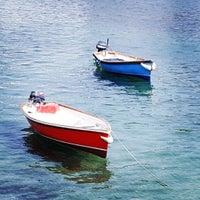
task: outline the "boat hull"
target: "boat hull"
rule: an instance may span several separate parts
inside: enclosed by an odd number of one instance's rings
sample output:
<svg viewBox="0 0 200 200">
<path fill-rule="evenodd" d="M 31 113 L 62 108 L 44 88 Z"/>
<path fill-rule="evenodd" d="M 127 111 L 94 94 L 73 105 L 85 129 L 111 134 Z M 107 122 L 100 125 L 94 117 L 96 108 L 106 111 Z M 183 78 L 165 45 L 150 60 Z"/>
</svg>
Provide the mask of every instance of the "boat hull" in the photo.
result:
<svg viewBox="0 0 200 200">
<path fill-rule="evenodd" d="M 107 51 L 105 50 L 106 51 L 94 52 L 93 54 L 94 60 L 96 65 L 101 67 L 104 70 L 109 72 L 127 75 L 139 76 L 143 77 L 150 78 L 151 74 L 151 71 L 155 69 L 155 64 L 152 60 L 148 60 L 131 56 L 123 54 L 116 52 Z"/>
<path fill-rule="evenodd" d="M 146 77 L 150 77 L 151 75 L 151 71 L 148 70 L 143 67 L 142 67 L 141 63 L 132 62 L 122 63 L 108 63 L 101 61 L 97 59 L 96 58 L 95 63 L 99 66 L 104 70 L 109 72 L 122 74 L 127 75 L 141 76 Z M 151 65 L 150 61 L 149 63 L 144 63 L 146 64 L 150 66 L 152 66 Z"/>
<path fill-rule="evenodd" d="M 75 148 L 80 149 L 87 152 L 92 153 L 101 157 L 105 158 L 107 155 L 109 141 L 110 138 L 112 143 L 112 137 L 109 132 L 96 131 L 87 129 L 82 129 L 74 127 L 74 128 L 70 127 L 60 126 L 57 124 L 52 124 L 44 122 L 45 121 L 42 122 L 29 116 L 28 114 L 23 111 L 23 105 L 22 104 L 21 108 L 26 118 L 33 129 L 36 132 L 40 135 L 55 142 L 62 144 L 68 145 Z M 82 113 L 81 110 L 80 113 Z"/>
<path fill-rule="evenodd" d="M 69 129 L 62 128 L 50 126 L 48 125 L 40 124 L 31 120 L 27 118 L 28 121 L 32 128 L 40 135 L 44 137 L 54 141 L 62 144 L 66 144 L 72 147 L 80 149 L 87 152 L 92 153 L 104 158 L 107 156 L 108 143 L 101 139 L 101 136 L 106 137 L 108 137 L 108 135 L 103 133 L 99 134 L 92 132 Z"/>
</svg>

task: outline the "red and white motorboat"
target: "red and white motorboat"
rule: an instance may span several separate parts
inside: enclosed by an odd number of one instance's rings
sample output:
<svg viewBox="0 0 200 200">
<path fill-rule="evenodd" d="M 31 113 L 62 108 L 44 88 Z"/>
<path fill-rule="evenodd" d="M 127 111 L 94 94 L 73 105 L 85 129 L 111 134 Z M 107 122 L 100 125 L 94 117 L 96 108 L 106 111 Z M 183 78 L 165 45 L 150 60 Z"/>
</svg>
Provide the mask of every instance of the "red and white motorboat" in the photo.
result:
<svg viewBox="0 0 200 200">
<path fill-rule="evenodd" d="M 37 96 L 32 92 L 30 96 L 29 101 L 20 105 L 21 110 L 34 130 L 40 135 L 51 140 L 58 142 L 62 144 L 66 144 L 79 149 L 92 153 L 104 158 L 107 156 L 108 144 L 112 143 L 113 139 L 111 133 L 111 128 L 109 123 L 103 119 L 99 117 L 90 114 L 67 106 L 52 102 L 44 102 L 44 98 L 43 94 Z"/>
</svg>

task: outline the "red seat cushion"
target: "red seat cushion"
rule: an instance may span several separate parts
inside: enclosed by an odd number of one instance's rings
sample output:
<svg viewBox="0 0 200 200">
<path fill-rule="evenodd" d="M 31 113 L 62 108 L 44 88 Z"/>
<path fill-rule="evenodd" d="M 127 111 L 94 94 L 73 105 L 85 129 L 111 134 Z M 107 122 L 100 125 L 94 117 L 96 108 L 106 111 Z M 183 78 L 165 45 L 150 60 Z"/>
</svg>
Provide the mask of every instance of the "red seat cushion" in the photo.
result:
<svg viewBox="0 0 200 200">
<path fill-rule="evenodd" d="M 57 112 L 59 108 L 58 104 L 54 103 L 47 103 L 45 104 L 39 105 L 37 106 L 37 110 L 38 112 L 47 113 L 56 113 Z"/>
</svg>

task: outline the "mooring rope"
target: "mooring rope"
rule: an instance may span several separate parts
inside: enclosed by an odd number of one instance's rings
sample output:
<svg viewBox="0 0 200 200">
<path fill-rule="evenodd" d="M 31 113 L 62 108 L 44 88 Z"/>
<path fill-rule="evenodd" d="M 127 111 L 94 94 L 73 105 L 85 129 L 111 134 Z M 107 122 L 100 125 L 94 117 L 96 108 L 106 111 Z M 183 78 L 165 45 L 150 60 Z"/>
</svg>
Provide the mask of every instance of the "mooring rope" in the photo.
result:
<svg viewBox="0 0 200 200">
<path fill-rule="evenodd" d="M 154 174 L 141 163 L 133 154 L 133 153 L 130 152 L 128 148 L 124 145 L 115 133 L 114 134 L 112 130 L 112 133 L 118 141 L 122 146 L 129 154 L 137 163 L 140 167 L 141 167 L 148 173 L 156 179 L 156 183 L 157 181 L 161 186 L 166 187 L 168 187 L 168 185 L 162 181 Z"/>
</svg>

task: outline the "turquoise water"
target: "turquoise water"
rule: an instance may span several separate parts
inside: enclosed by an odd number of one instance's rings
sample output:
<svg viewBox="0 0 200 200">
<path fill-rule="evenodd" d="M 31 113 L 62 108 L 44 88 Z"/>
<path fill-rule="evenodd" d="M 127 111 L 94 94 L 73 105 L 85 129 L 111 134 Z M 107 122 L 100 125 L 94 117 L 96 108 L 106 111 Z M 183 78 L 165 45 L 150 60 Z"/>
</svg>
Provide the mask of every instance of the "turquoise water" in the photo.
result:
<svg viewBox="0 0 200 200">
<path fill-rule="evenodd" d="M 200 81 L 199 77 L 200 73 L 200 5 L 198 0 L 160 0 L 148 1 L 118 0 L 108 1 L 74 0 L 46 1 L 34 0 L 0 0 L 0 151 L 0 199 L 140 199 L 144 200 L 153 199 L 189 199 L 194 200 L 199 199 L 200 193 L 200 144 Z M 27 122 L 19 110 L 19 104 L 26 101 L 31 90 L 43 91 L 48 101 L 56 101 L 104 117 L 111 124 L 115 141 L 110 146 L 107 159 L 102 159 L 84 152 L 68 149 L 64 150 L 42 140 L 34 135 Z M 102 72 L 94 67 L 92 55 L 98 40 L 105 40 L 110 37 L 110 46 L 114 50 L 140 57 L 152 59 L 157 63 L 157 69 L 152 72 L 152 77 L 150 82 L 135 78 L 119 76 Z M 156 178 L 169 186 L 164 187 Z"/>
</svg>

